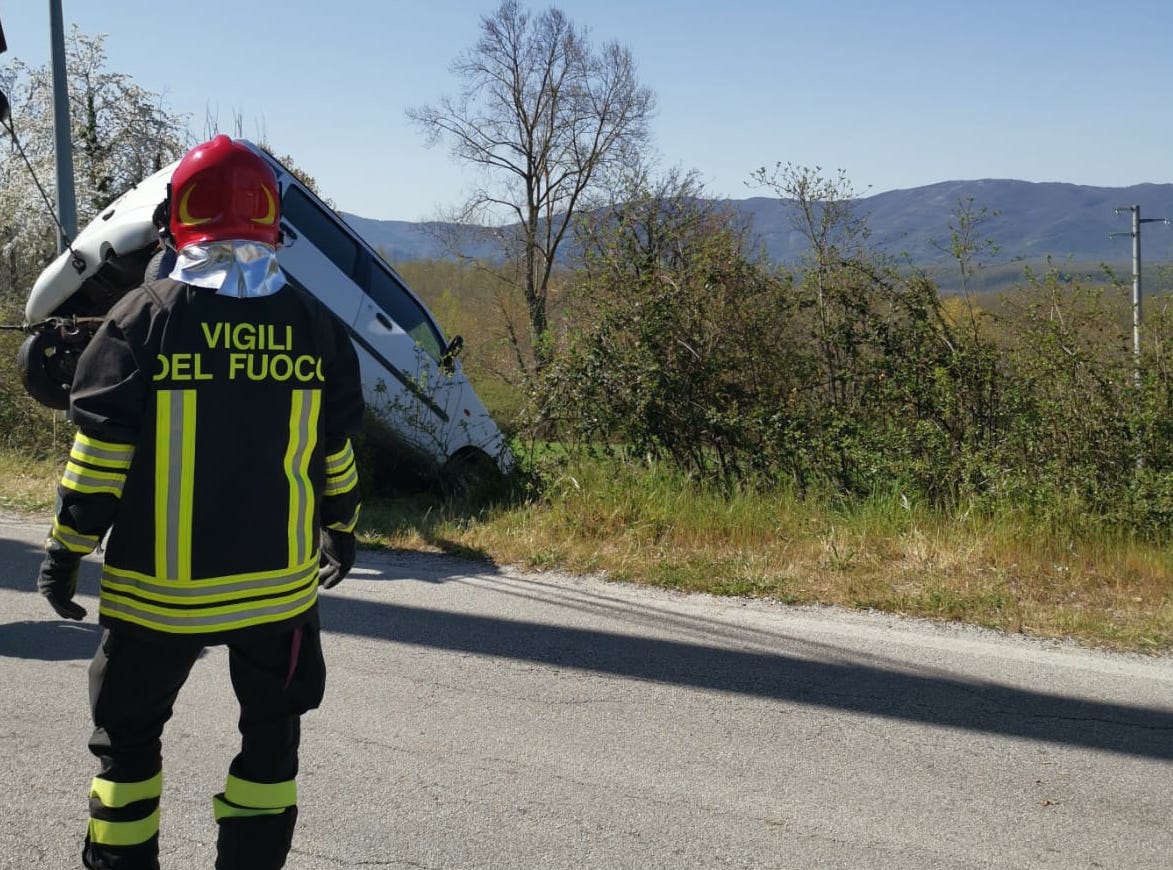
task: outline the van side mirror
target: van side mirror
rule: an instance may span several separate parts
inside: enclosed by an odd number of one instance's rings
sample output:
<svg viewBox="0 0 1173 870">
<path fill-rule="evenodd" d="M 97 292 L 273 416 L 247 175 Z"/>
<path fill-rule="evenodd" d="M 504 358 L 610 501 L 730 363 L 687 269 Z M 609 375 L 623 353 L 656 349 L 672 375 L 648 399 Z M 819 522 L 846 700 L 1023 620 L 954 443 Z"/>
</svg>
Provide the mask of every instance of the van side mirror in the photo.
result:
<svg viewBox="0 0 1173 870">
<path fill-rule="evenodd" d="M 464 341 L 462 336 L 456 335 L 448 344 L 445 348 L 441 357 L 440 364 L 443 369 L 449 372 L 453 371 L 455 360 L 463 348 Z"/>
<path fill-rule="evenodd" d="M 11 118 L 10 103 L 6 95 L 0 90 L 0 123 L 8 124 Z"/>
</svg>

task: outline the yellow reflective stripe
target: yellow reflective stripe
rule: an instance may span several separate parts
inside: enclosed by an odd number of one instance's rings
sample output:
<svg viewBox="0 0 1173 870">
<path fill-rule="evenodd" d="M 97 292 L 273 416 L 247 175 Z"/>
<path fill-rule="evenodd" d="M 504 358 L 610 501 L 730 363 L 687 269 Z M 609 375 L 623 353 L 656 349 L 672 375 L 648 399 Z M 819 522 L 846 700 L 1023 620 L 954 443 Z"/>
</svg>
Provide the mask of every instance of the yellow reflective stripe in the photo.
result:
<svg viewBox="0 0 1173 870">
<path fill-rule="evenodd" d="M 196 390 L 162 390 L 157 394 L 156 435 L 155 551 L 156 573 L 159 577 L 176 580 L 190 579 L 191 571 L 196 409 Z"/>
<path fill-rule="evenodd" d="M 328 455 L 325 460 L 326 464 L 326 472 L 328 476 L 339 474 L 353 461 L 354 457 L 352 445 L 349 439 L 347 439 L 343 448 L 335 454 Z"/>
<path fill-rule="evenodd" d="M 106 565 L 102 568 L 102 590 L 134 596 L 160 604 L 201 605 L 232 604 L 236 599 L 253 598 L 263 595 L 278 596 L 283 593 L 295 592 L 318 574 L 318 559 L 312 559 L 297 568 L 184 581 L 165 581 L 141 573 Z"/>
<path fill-rule="evenodd" d="M 214 819 L 217 823 L 226 818 L 245 818 L 268 815 L 281 815 L 287 808 L 254 808 L 238 807 L 228 803 L 219 795 L 213 797 Z"/>
<path fill-rule="evenodd" d="M 358 482 L 358 475 L 356 467 L 352 464 L 347 472 L 340 476 L 328 476 L 324 492 L 328 496 L 341 495 L 354 489 Z"/>
<path fill-rule="evenodd" d="M 150 815 L 140 820 L 120 822 L 105 821 L 92 818 L 89 821 L 89 838 L 91 842 L 109 846 L 128 846 L 140 844 L 149 840 L 159 832 L 159 810 L 157 806 Z"/>
<path fill-rule="evenodd" d="M 318 420 L 321 406 L 321 390 L 298 390 L 292 392 L 289 425 L 289 438 L 283 461 L 284 471 L 289 484 L 288 523 L 288 562 L 290 566 L 301 564 L 311 555 L 317 544 L 314 528 L 315 498 L 309 471 L 310 462 L 317 443 Z"/>
<path fill-rule="evenodd" d="M 99 535 L 84 535 L 54 519 L 50 533 L 50 537 L 60 543 L 72 552 L 86 554 L 92 552 L 97 546 L 99 542 Z"/>
<path fill-rule="evenodd" d="M 231 803 L 244 807 L 263 809 L 283 808 L 294 806 L 297 802 L 296 780 L 292 780 L 269 784 L 253 782 L 228 774 L 224 796 Z"/>
<path fill-rule="evenodd" d="M 108 584 L 102 586 L 103 601 L 108 601 L 112 607 L 139 612 L 142 617 L 166 623 L 179 625 L 202 621 L 210 625 L 218 625 L 226 619 L 248 619 L 250 614 L 266 615 L 286 612 L 293 613 L 299 612 L 306 599 L 312 599 L 312 583 L 308 581 L 296 588 L 287 590 L 280 594 L 260 598 L 254 597 L 221 602 L 177 602 L 154 599 L 146 600 L 124 589 L 115 588 Z"/>
<path fill-rule="evenodd" d="M 309 404 L 306 416 L 306 440 L 300 470 L 301 477 L 306 483 L 306 500 L 303 507 L 303 518 L 301 523 L 302 545 L 297 554 L 298 558 L 289 564 L 300 564 L 302 559 L 309 559 L 317 553 L 319 540 L 316 518 L 316 496 L 310 476 L 310 467 L 318 442 L 319 419 L 321 411 L 322 394 L 320 390 L 306 391 Z"/>
<path fill-rule="evenodd" d="M 353 532 L 357 525 L 361 509 L 361 504 L 355 510 L 353 514 L 349 520 L 330 523 L 327 527 L 332 530 Z"/>
<path fill-rule="evenodd" d="M 180 461 L 180 497 L 177 536 L 179 567 L 178 579 L 190 579 L 192 571 L 192 556 L 194 512 L 194 501 L 196 422 L 196 390 L 183 390 L 182 442 Z"/>
<path fill-rule="evenodd" d="M 109 472 L 88 468 L 72 461 L 68 461 L 60 483 L 66 488 L 85 493 L 108 493 L 121 497 L 126 477 L 125 473 L 119 472 Z"/>
<path fill-rule="evenodd" d="M 171 577 L 168 572 L 167 527 L 168 495 L 171 490 L 170 434 L 172 429 L 170 391 L 160 391 L 157 396 L 155 443 L 155 490 L 154 494 L 155 522 L 155 574 L 159 577 Z"/>
<path fill-rule="evenodd" d="M 137 801 L 160 797 L 162 790 L 162 773 L 160 772 L 148 780 L 124 783 L 116 782 L 99 777 L 94 778 L 91 785 L 90 798 L 96 797 L 105 806 L 111 808 L 120 808 Z"/>
<path fill-rule="evenodd" d="M 175 634 L 199 634 L 214 631 L 226 631 L 287 620 L 307 611 L 317 602 L 317 583 L 312 583 L 298 598 L 272 599 L 256 603 L 251 607 L 221 608 L 190 611 L 153 607 L 131 599 L 121 599 L 104 591 L 100 601 L 100 615 L 132 623 L 156 631 Z"/>
<path fill-rule="evenodd" d="M 102 441 L 79 432 L 75 436 L 70 455 L 72 459 L 99 467 L 128 469 L 134 453 L 134 445 Z"/>
</svg>

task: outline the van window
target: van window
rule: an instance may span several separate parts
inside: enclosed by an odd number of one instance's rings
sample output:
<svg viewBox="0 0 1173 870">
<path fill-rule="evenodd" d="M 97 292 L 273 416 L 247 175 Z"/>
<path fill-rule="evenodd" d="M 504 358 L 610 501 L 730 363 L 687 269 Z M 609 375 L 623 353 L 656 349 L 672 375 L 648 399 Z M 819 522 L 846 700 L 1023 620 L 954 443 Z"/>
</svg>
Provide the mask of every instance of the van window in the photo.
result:
<svg viewBox="0 0 1173 870">
<path fill-rule="evenodd" d="M 391 273 L 384 270 L 378 262 L 371 262 L 369 294 L 374 302 L 385 312 L 433 358 L 440 361 L 443 352 L 442 338 L 420 304 Z"/>
<path fill-rule="evenodd" d="M 282 198 L 283 215 L 296 230 L 333 262 L 343 273 L 358 281 L 357 267 L 359 248 L 356 242 L 334 220 L 297 188 L 289 185 Z"/>
</svg>

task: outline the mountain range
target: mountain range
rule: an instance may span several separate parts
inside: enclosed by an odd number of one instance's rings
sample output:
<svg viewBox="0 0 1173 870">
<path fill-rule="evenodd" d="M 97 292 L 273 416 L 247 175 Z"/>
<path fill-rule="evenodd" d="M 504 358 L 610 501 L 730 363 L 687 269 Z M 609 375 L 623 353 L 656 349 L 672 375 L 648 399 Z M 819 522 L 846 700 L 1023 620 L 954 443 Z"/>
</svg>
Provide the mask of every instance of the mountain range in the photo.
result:
<svg viewBox="0 0 1173 870">
<path fill-rule="evenodd" d="M 1173 216 L 1173 184 L 1149 184 L 1112 188 L 1049 182 L 986 179 L 944 182 L 861 197 L 855 201 L 855 215 L 866 218 L 871 244 L 876 250 L 923 267 L 950 265 L 949 241 L 959 208 L 969 203 L 973 214 L 985 209 L 985 218 L 975 231 L 978 239 L 989 239 L 996 247 L 981 252 L 983 264 L 1063 262 L 1083 264 L 1130 264 L 1132 255 L 1130 212 L 1116 213 L 1117 208 L 1138 205 L 1142 220 L 1142 260 L 1173 261 L 1173 226 L 1149 221 Z M 756 197 L 725 202 L 748 222 L 755 242 L 775 264 L 797 263 L 809 246 L 794 226 L 794 204 L 777 198 Z M 440 240 L 443 224 L 371 219 L 344 213 L 345 219 L 392 262 L 450 256 Z M 475 252 L 491 258 L 492 250 Z"/>
</svg>

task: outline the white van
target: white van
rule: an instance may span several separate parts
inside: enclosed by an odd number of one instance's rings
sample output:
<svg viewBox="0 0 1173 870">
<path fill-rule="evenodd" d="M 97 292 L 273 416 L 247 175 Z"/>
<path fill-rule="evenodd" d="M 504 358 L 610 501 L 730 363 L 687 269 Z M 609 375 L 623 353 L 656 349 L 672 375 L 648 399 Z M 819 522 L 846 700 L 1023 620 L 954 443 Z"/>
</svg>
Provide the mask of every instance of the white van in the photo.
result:
<svg viewBox="0 0 1173 870">
<path fill-rule="evenodd" d="M 479 474 L 491 466 L 506 474 L 514 462 L 501 433 L 473 389 L 456 358 L 463 339 L 446 340 L 432 315 L 396 272 L 349 225 L 272 156 L 251 143 L 244 142 L 273 167 L 281 189 L 284 243 L 277 257 L 289 281 L 319 298 L 347 325 L 359 358 L 367 404 L 399 441 L 443 477 L 452 478 L 467 470 Z M 71 247 L 41 273 L 26 302 L 25 328 L 30 334 L 20 349 L 18 363 L 23 383 L 31 396 L 51 408 L 66 409 L 76 361 L 113 303 L 158 268 L 159 238 L 153 218 L 175 167 L 173 163 L 146 179 L 112 203 L 80 232 Z"/>
</svg>

